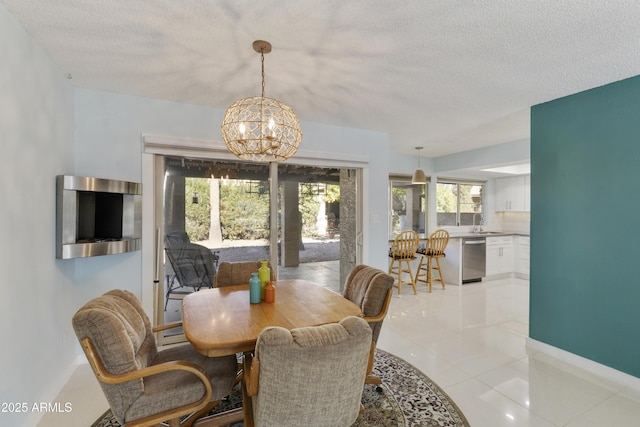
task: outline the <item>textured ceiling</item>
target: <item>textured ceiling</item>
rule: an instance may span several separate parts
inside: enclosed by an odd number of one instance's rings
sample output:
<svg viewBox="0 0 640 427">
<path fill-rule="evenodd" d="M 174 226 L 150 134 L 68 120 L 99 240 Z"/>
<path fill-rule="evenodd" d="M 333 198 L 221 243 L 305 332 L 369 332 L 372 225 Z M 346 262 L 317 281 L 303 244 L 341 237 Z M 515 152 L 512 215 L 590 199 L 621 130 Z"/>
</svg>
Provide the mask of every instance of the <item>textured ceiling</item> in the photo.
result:
<svg viewBox="0 0 640 427">
<path fill-rule="evenodd" d="M 274 51 L 265 56 L 266 95 L 291 105 L 302 120 L 389 132 L 393 151 L 415 155 L 414 146 L 424 146 L 423 156 L 432 157 L 529 137 L 529 106 L 604 84 L 640 74 L 640 3 L 636 0 L 486 0 L 466 1 L 406 0 L 395 2 L 384 0 L 232 0 L 0 0 L 65 74 L 70 74 L 75 86 L 225 108 L 238 98 L 260 94 L 260 57 L 250 46 L 255 39 L 269 40 Z"/>
</svg>

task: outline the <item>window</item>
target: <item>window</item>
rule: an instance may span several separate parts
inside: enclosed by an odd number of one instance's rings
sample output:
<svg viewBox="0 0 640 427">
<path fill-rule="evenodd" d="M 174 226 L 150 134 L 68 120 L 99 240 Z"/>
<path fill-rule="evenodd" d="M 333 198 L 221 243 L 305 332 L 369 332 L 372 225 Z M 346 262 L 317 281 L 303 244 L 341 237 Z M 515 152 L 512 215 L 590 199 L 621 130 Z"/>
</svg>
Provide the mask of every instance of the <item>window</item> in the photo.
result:
<svg viewBox="0 0 640 427">
<path fill-rule="evenodd" d="M 436 198 L 437 200 L 437 222 L 438 226 L 469 226 L 474 224 L 474 215 L 475 217 L 475 224 L 479 225 L 482 218 L 482 195 L 484 186 L 484 182 L 460 182 L 452 180 L 443 180 L 438 182 Z"/>
<path fill-rule="evenodd" d="M 410 177 L 390 177 L 389 186 L 390 203 L 389 201 L 390 210 L 389 214 L 390 222 L 389 228 L 391 237 L 405 230 L 413 230 L 420 234 L 426 233 L 426 186 L 423 184 L 412 184 Z"/>
</svg>

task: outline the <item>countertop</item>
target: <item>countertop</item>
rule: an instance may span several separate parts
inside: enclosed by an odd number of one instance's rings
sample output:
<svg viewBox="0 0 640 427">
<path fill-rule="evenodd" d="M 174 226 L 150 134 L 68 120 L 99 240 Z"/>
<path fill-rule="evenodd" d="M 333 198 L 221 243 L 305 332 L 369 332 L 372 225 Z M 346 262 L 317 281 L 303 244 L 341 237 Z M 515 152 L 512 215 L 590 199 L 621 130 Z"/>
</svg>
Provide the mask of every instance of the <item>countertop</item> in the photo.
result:
<svg viewBox="0 0 640 427">
<path fill-rule="evenodd" d="M 529 234 L 524 233 L 520 232 L 496 231 L 485 231 L 478 233 L 466 232 L 454 233 L 450 233 L 450 239 L 472 238 L 485 237 L 513 236 L 522 236 L 529 237 Z"/>
<path fill-rule="evenodd" d="M 531 236 L 527 233 L 520 232 L 500 231 L 486 231 L 479 233 L 473 233 L 469 231 L 456 232 L 454 233 L 450 232 L 450 239 L 474 238 L 483 237 L 513 236 L 521 236 L 527 237 Z M 419 234 L 420 241 L 424 241 L 429 238 L 423 234 Z M 389 239 L 389 242 L 393 242 L 393 237 Z"/>
</svg>

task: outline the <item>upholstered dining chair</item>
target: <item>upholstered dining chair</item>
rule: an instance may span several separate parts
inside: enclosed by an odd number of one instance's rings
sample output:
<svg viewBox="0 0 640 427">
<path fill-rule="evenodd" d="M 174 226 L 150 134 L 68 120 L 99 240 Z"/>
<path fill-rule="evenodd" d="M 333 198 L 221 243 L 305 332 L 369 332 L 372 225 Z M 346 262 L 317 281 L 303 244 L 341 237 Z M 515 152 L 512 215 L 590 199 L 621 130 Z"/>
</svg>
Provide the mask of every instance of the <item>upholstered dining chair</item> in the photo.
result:
<svg viewBox="0 0 640 427">
<path fill-rule="evenodd" d="M 237 380 L 237 361 L 234 355 L 216 358 L 203 356 L 196 352 L 189 343 L 162 350 L 158 350 L 154 332 L 179 326 L 180 322 L 153 328 L 139 301 L 130 291 L 113 290 L 88 302 L 76 312 L 72 321 L 74 329 L 91 367 L 101 386 L 114 416 L 120 424 L 129 427 L 153 426 L 169 420 L 170 426 L 189 426 L 198 418 L 206 414 L 215 407 L 219 400 L 228 395 Z"/>
<path fill-rule="evenodd" d="M 278 426 L 333 427 L 350 426 L 359 415 L 367 362 L 371 347 L 371 329 L 365 319 L 350 316 L 337 323 L 288 330 L 280 327 L 268 327 L 259 335 L 253 357 L 249 356 L 244 358 L 246 395 L 251 396 L 244 409 L 246 427 Z"/>
<path fill-rule="evenodd" d="M 243 284 L 247 284 L 253 272 L 257 272 L 261 266 L 261 261 L 241 261 L 237 262 L 221 262 L 218 267 L 218 270 L 214 279 L 213 287 L 217 287 L 230 286 Z M 270 262 L 267 262 L 270 272 L 271 280 L 275 280 L 275 272 Z"/>
<path fill-rule="evenodd" d="M 389 256 L 390 260 L 388 274 L 394 276 L 397 283 L 393 285 L 398 287 L 398 294 L 401 293 L 402 284 L 407 284 L 412 286 L 415 294 L 417 294 L 415 279 L 411 265 L 411 261 L 416 260 L 416 253 L 419 243 L 419 236 L 414 230 L 407 230 L 398 234 L 394 239 L 389 252 Z M 404 273 L 409 275 L 409 281 L 403 278 Z"/>
<path fill-rule="evenodd" d="M 373 366 L 373 357 L 375 353 L 375 348 L 382 325 L 383 321 L 387 314 L 392 294 L 394 278 L 379 269 L 365 265 L 356 265 L 349 274 L 346 279 L 343 296 L 353 302 L 361 308 L 362 312 L 362 316 L 369 324 L 372 330 L 372 346 L 371 357 L 368 363 L 365 383 L 370 384 L 382 384 L 380 377 L 371 374 Z"/>
<path fill-rule="evenodd" d="M 444 276 L 441 268 L 440 259 L 445 257 L 445 250 L 448 244 L 449 238 L 449 233 L 443 229 L 438 229 L 431 234 L 424 248 L 419 249 L 418 252 L 421 256 L 421 258 L 416 275 L 416 282 L 424 282 L 428 287 L 430 292 L 432 292 L 433 281 L 440 281 L 443 289 L 445 289 L 445 285 Z M 438 276 L 434 278 L 433 273 L 434 269 L 438 272 Z"/>
</svg>

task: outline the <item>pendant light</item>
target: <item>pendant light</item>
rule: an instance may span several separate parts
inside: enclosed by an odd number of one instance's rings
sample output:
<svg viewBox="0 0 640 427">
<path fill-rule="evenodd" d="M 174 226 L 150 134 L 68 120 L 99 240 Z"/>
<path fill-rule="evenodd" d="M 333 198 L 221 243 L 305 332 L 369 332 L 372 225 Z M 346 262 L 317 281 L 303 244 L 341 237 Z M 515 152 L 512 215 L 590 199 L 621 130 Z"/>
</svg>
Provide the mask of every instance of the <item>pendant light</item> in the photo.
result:
<svg viewBox="0 0 640 427">
<path fill-rule="evenodd" d="M 415 147 L 415 149 L 419 151 L 419 158 L 418 169 L 413 173 L 412 180 L 412 184 L 426 184 L 427 181 L 426 176 L 424 172 L 420 167 L 420 153 L 423 148 L 422 146 Z"/>
<path fill-rule="evenodd" d="M 302 137 L 302 132 L 299 121 L 294 111 L 288 106 L 277 100 L 265 97 L 264 54 L 271 52 L 271 45 L 268 41 L 256 40 L 253 44 L 253 49 L 260 54 L 262 67 L 262 96 L 249 97 L 238 100 L 228 108 L 223 119 L 221 127 L 222 136 L 229 151 L 241 159 L 259 162 L 277 162 L 285 160 L 295 154 L 300 144 Z"/>
</svg>

